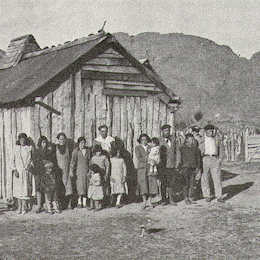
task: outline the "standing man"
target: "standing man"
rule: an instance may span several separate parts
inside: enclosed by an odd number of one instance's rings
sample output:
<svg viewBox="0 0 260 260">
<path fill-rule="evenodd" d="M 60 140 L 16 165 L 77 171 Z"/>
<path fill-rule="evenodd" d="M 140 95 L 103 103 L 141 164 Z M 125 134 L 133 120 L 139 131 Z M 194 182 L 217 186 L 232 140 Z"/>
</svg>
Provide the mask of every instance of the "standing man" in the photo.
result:
<svg viewBox="0 0 260 260">
<path fill-rule="evenodd" d="M 179 146 L 176 140 L 175 136 L 170 135 L 170 131 L 171 125 L 164 125 L 161 127 L 162 133 L 162 137 L 159 138 L 160 146 L 160 153 L 161 157 L 160 172 L 159 177 L 161 181 L 162 204 L 163 205 L 167 204 L 166 198 L 168 194 L 169 202 L 172 205 L 177 205 L 174 199 L 176 189 L 177 175 L 177 170 L 180 164 L 180 151 Z"/>
<path fill-rule="evenodd" d="M 221 173 L 221 164 L 224 154 L 224 148 L 221 140 L 215 136 L 215 127 L 212 125 L 208 125 L 204 126 L 205 134 L 204 138 L 200 144 L 200 148 L 203 159 L 203 172 L 201 180 L 201 185 L 204 199 L 205 197 L 207 202 L 211 202 L 210 191 L 210 175 L 213 181 L 215 192 L 215 196 L 217 197 L 217 201 L 224 204 L 225 200 L 222 197 Z"/>
<path fill-rule="evenodd" d="M 100 135 L 95 139 L 93 143 L 93 147 L 97 144 L 101 145 L 103 151 L 105 151 L 107 156 L 109 156 L 109 154 L 113 145 L 115 141 L 115 138 L 108 136 L 108 127 L 105 125 L 100 125 L 98 129 L 100 133 Z"/>
</svg>

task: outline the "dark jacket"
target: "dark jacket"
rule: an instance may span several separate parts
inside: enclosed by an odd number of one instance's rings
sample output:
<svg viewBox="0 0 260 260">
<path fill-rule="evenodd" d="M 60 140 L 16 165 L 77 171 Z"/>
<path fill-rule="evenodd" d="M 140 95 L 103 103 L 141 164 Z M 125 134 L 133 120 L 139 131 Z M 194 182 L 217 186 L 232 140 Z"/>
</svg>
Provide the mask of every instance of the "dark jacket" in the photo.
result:
<svg viewBox="0 0 260 260">
<path fill-rule="evenodd" d="M 160 148 L 161 164 L 160 163 L 161 168 L 175 168 L 177 164 L 180 164 L 180 161 L 181 159 L 179 146 L 174 136 L 171 136 L 170 139 L 171 143 L 171 147 L 169 146 L 165 140 L 165 138 L 161 137 L 159 139 L 160 144 Z"/>
<path fill-rule="evenodd" d="M 195 145 L 194 145 L 190 147 L 185 144 L 180 148 L 181 156 L 181 164 L 182 168 L 187 168 L 200 169 L 201 167 L 201 154 L 199 148 Z"/>
<path fill-rule="evenodd" d="M 147 153 L 144 149 L 142 145 L 140 145 L 136 147 L 135 150 L 136 157 L 138 161 L 138 169 L 142 169 L 147 167 L 148 157 L 148 153 L 149 155 L 150 149 L 151 149 L 149 145 L 148 145 L 147 149 Z"/>
</svg>

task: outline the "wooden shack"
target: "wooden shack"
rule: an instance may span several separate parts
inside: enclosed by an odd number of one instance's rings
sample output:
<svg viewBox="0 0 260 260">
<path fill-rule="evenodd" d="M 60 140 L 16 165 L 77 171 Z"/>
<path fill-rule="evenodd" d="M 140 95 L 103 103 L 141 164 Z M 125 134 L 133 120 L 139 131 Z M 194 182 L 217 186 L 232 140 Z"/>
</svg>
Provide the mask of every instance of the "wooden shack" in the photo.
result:
<svg viewBox="0 0 260 260">
<path fill-rule="evenodd" d="M 139 61 L 135 58 L 109 33 L 101 32 L 94 35 L 60 45 L 55 47 L 41 49 L 32 35 L 27 35 L 11 40 L 5 55 L 0 61 L 0 197 L 12 198 L 12 153 L 19 133 L 24 132 L 36 143 L 40 135 L 44 135 L 54 143 L 58 132 L 64 132 L 70 138 L 76 141 L 78 137 L 85 136 L 90 147 L 97 134 L 98 125 L 105 124 L 109 127 L 109 134 L 121 138 L 124 142 L 126 149 L 132 154 L 138 136 L 142 133 L 146 133 L 150 136 L 160 136 L 160 126 L 166 123 L 173 124 L 173 114 L 174 110 L 181 100 L 166 86 L 150 65 L 148 60 Z"/>
</svg>

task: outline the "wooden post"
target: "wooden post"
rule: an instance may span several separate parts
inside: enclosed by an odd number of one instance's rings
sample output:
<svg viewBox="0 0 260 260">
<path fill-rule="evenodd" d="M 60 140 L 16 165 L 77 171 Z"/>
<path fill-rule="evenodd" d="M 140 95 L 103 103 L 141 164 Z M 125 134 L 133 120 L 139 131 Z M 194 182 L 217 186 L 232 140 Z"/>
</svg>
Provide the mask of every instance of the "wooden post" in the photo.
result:
<svg viewBox="0 0 260 260">
<path fill-rule="evenodd" d="M 70 76 L 70 80 L 71 94 L 71 108 L 70 127 L 70 139 L 71 137 L 73 141 L 75 137 L 75 75 L 73 72 Z"/>
<path fill-rule="evenodd" d="M 47 136 L 48 140 L 50 140 L 51 143 L 52 141 L 52 112 L 49 112 L 47 116 L 48 120 Z M 51 91 L 47 96 L 47 103 L 49 106 L 53 107 L 53 94 Z"/>
<path fill-rule="evenodd" d="M 244 135 L 245 140 L 244 138 L 245 142 L 244 140 L 245 146 L 245 162 L 248 162 L 249 161 L 248 150 L 248 143 L 249 129 L 247 128 Z"/>
<path fill-rule="evenodd" d="M 234 134 L 234 130 L 232 127 L 230 132 L 231 144 L 231 160 L 232 162 L 235 161 L 235 147 Z"/>
<path fill-rule="evenodd" d="M 127 102 L 127 97 L 122 97 L 121 100 L 121 137 L 124 143 L 124 146 L 127 147 L 127 143 L 128 129 L 128 119 Z"/>
</svg>

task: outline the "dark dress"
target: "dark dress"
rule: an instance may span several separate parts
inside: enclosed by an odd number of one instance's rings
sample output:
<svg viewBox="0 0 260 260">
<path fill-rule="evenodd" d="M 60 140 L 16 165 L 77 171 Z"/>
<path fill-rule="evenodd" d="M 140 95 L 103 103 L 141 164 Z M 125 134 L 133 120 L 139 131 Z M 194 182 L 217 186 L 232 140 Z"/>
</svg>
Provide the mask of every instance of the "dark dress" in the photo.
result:
<svg viewBox="0 0 260 260">
<path fill-rule="evenodd" d="M 78 196 L 85 196 L 87 195 L 88 183 L 88 177 L 89 165 L 91 154 L 90 148 L 86 148 L 86 153 L 84 156 L 83 153 L 79 148 L 75 148 L 73 151 L 71 161 L 71 170 L 76 176 L 76 182 L 77 192 Z"/>
<path fill-rule="evenodd" d="M 55 165 L 56 162 L 55 153 L 54 149 L 50 146 L 46 147 L 48 148 L 40 148 L 36 149 L 34 157 L 35 171 L 35 181 L 36 191 L 38 191 L 42 192 L 44 187 L 42 180 L 45 170 L 44 165 L 45 161 L 50 161 Z"/>
<path fill-rule="evenodd" d="M 147 195 L 145 194 L 152 195 L 156 195 L 158 194 L 158 190 L 157 177 L 155 176 L 148 176 L 149 170 L 148 160 L 148 156 L 150 151 L 150 147 L 148 144 L 147 149 L 147 153 L 141 144 L 135 148 L 136 157 L 138 161 L 137 178 L 137 195 Z"/>
</svg>

